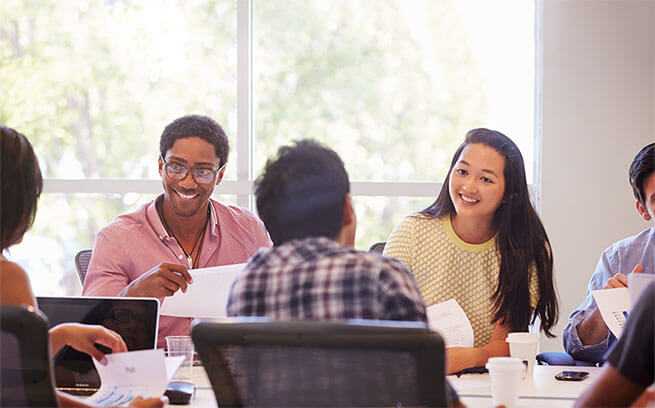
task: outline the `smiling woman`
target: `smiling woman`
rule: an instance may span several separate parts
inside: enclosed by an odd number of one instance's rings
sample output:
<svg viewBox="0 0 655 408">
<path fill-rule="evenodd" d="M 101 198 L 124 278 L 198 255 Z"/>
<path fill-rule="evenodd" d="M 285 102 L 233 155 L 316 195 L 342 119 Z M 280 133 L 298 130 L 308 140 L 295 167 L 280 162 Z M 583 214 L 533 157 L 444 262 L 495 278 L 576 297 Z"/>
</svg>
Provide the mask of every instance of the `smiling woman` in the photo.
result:
<svg viewBox="0 0 655 408">
<path fill-rule="evenodd" d="M 493 148 L 481 143 L 473 143 L 466 146 L 462 151 L 451 173 L 448 185 L 449 194 L 457 215 L 452 218 L 453 226 L 459 237 L 465 241 L 474 244 L 480 244 L 492 238 L 496 232 L 492 222 L 495 212 L 499 208 L 505 192 L 505 179 L 504 175 L 505 161 L 504 157 Z"/>
<path fill-rule="evenodd" d="M 487 129 L 475 129 L 468 132 L 465 139 L 453 156 L 450 169 L 440 193 L 435 202 L 420 213 L 407 217 L 390 236 L 384 251 L 386 255 L 399 258 L 409 266 L 416 278 L 427 305 L 454 299 L 461 305 L 473 326 L 475 338 L 474 347 L 453 347 L 449 349 L 448 370 L 451 374 L 465 368 L 483 366 L 489 357 L 508 355 L 509 351 L 505 339 L 509 331 L 525 331 L 538 315 L 547 336 L 558 318 L 557 301 L 552 278 L 552 257 L 548 237 L 530 201 L 522 156 L 517 146 L 507 137 L 499 132 Z"/>
</svg>

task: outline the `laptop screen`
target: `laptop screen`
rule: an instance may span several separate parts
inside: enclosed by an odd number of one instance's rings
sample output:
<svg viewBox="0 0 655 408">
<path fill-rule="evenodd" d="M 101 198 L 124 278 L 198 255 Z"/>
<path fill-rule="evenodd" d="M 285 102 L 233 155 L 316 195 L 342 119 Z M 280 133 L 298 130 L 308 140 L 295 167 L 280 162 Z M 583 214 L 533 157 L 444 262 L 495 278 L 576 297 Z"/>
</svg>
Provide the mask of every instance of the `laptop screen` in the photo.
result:
<svg viewBox="0 0 655 408">
<path fill-rule="evenodd" d="M 101 325 L 115 331 L 121 335 L 130 351 L 137 350 L 152 349 L 156 347 L 159 311 L 159 300 L 151 298 L 94 297 L 36 297 L 39 308 L 47 317 L 50 328 L 62 323 L 79 323 L 97 325 Z M 58 389 L 76 391 L 86 389 L 96 390 L 100 385 L 100 381 L 90 356 L 66 346 L 54 358 L 55 380 Z"/>
</svg>

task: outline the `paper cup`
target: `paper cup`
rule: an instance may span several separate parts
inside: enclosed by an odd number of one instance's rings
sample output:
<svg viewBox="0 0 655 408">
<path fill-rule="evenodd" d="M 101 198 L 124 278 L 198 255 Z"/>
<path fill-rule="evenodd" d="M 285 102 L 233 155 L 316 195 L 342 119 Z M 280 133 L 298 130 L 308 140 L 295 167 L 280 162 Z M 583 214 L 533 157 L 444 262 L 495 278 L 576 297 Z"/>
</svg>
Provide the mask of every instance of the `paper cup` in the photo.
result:
<svg viewBox="0 0 655 408">
<path fill-rule="evenodd" d="M 525 332 L 514 332 L 508 334 L 506 341 L 509 345 L 510 351 L 510 356 L 521 360 L 524 365 L 523 378 L 532 378 L 538 349 L 539 338 L 537 334 Z"/>
<path fill-rule="evenodd" d="M 488 360 L 486 367 L 489 371 L 491 382 L 491 390 L 493 406 L 498 406 L 502 405 L 508 408 L 517 407 L 519 399 L 519 391 L 522 379 L 521 380 L 524 369 L 524 365 L 521 359 L 510 357 L 495 357 Z"/>
</svg>

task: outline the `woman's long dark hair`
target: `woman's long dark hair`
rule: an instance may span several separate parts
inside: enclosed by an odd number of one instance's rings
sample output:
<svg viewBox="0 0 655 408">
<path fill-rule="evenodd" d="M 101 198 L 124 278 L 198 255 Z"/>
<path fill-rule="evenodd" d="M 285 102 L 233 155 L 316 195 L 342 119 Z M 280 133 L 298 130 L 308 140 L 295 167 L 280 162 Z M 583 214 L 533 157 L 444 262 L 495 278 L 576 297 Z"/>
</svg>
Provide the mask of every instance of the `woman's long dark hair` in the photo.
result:
<svg viewBox="0 0 655 408">
<path fill-rule="evenodd" d="M 558 303 L 553 281 L 553 258 L 550 243 L 544 227 L 530 201 L 522 154 L 514 142 L 502 133 L 490 129 L 478 128 L 468 132 L 464 141 L 455 152 L 447 175 L 436 201 L 420 213 L 436 218 L 451 216 L 456 211 L 449 193 L 449 181 L 452 170 L 465 147 L 471 144 L 482 144 L 492 148 L 505 158 L 504 174 L 505 182 L 505 190 L 503 199 L 493 218 L 492 226 L 497 233 L 496 246 L 501 258 L 498 286 L 493 294 L 494 308 L 494 322 L 499 321 L 508 326 L 513 331 L 524 331 L 539 316 L 541 323 L 541 328 L 547 336 L 554 337 L 550 330 L 558 320 Z M 538 280 L 539 296 L 538 304 L 533 312 L 530 307 L 529 280 L 529 269 L 531 264 L 535 265 Z"/>
<path fill-rule="evenodd" d="M 25 136 L 8 127 L 0 126 L 0 178 L 1 182 L 0 213 L 1 224 L 0 229 L 0 250 L 4 250 L 19 241 L 32 224 L 36 214 L 38 197 L 40 196 L 43 186 L 42 177 L 37 159 L 30 143 Z"/>
</svg>

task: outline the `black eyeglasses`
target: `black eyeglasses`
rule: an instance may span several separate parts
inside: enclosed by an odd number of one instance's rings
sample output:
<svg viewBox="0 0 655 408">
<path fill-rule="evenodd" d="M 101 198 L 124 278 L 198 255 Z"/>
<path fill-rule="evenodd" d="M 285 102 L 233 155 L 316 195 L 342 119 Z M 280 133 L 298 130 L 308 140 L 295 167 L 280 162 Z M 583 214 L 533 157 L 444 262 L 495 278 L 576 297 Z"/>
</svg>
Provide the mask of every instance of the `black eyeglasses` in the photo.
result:
<svg viewBox="0 0 655 408">
<path fill-rule="evenodd" d="M 167 176 L 175 180 L 182 180 L 188 176 L 189 169 L 195 182 L 199 184 L 205 184 L 212 183 L 215 179 L 217 174 L 225 167 L 226 163 L 218 168 L 202 167 L 195 167 L 190 168 L 184 164 L 176 162 L 168 162 L 163 156 L 159 156 L 164 163 L 164 168 Z"/>
</svg>

